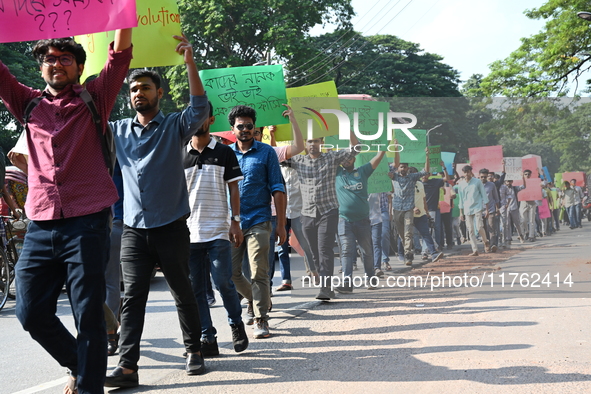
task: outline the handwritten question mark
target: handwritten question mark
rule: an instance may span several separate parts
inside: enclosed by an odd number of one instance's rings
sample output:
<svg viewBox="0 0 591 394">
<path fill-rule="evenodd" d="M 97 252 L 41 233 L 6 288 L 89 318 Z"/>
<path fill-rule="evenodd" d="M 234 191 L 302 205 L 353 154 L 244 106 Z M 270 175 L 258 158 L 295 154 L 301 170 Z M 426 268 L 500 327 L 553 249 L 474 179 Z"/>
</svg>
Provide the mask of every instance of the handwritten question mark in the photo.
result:
<svg viewBox="0 0 591 394">
<path fill-rule="evenodd" d="M 72 11 L 71 10 L 67 10 L 63 13 L 64 15 L 68 14 L 67 20 L 66 23 L 68 27 L 68 30 L 70 30 L 69 25 L 70 19 L 72 15 Z"/>
<path fill-rule="evenodd" d="M 52 26 L 54 30 L 54 32 L 56 31 L 55 26 L 56 22 L 58 18 L 58 14 L 56 12 L 52 12 L 47 15 L 50 17 L 53 15 L 55 15 L 55 18 L 52 24 Z"/>
<path fill-rule="evenodd" d="M 39 30 L 42 31 L 44 31 L 42 27 L 44 23 L 45 19 L 45 16 L 41 14 L 39 14 L 34 17 L 35 22 L 40 16 L 42 18 L 41 22 L 39 26 Z"/>
</svg>

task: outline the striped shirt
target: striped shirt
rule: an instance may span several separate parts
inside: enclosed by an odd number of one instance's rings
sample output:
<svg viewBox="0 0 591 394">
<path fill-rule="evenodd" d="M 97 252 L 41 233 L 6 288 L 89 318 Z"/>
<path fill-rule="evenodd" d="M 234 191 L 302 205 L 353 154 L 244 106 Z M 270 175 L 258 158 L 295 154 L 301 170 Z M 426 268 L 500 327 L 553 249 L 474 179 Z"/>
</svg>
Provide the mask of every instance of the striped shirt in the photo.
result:
<svg viewBox="0 0 591 394">
<path fill-rule="evenodd" d="M 227 184 L 244 179 L 235 154 L 231 148 L 225 145 L 218 143 L 212 138 L 209 144 L 200 152 L 192 147 L 191 141 L 183 152 L 183 160 L 191 210 L 191 214 L 187 222 L 190 232 L 191 243 L 200 243 L 220 239 L 229 240 L 230 222 L 227 189 Z"/>
</svg>

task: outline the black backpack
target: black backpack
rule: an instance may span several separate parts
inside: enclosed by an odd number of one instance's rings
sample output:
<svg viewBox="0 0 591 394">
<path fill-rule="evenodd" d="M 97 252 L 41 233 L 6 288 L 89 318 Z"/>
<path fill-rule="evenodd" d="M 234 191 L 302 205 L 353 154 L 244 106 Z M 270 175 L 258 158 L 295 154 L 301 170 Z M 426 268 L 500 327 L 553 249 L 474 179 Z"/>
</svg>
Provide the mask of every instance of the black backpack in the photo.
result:
<svg viewBox="0 0 591 394">
<path fill-rule="evenodd" d="M 102 150 L 105 163 L 110 175 L 112 176 L 116 160 L 116 151 L 112 129 L 108 123 L 105 126 L 105 132 L 103 135 L 103 128 L 102 121 L 95 104 L 89 92 L 85 89 L 79 94 L 91 113 L 93 121 L 95 124 L 97 132 L 101 141 Z M 28 118 L 34 109 L 45 96 L 42 95 L 30 101 L 25 110 L 24 118 L 25 124 L 25 129 L 27 129 Z"/>
</svg>

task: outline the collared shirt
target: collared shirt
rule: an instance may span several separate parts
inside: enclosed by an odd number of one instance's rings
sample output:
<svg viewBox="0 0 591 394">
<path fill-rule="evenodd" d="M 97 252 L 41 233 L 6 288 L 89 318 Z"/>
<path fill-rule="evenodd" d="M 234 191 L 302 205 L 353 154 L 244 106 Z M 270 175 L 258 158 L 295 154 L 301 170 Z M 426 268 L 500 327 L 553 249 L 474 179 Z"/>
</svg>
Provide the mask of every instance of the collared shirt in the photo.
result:
<svg viewBox="0 0 591 394">
<path fill-rule="evenodd" d="M 500 187 L 500 196 L 501 212 L 506 210 L 505 205 L 509 204 L 508 208 L 510 212 L 516 210 L 520 207 L 519 206 L 516 194 L 515 187 L 510 187 L 504 184 Z"/>
<path fill-rule="evenodd" d="M 220 239 L 229 240 L 229 232 L 230 226 L 227 183 L 238 181 L 243 179 L 242 173 L 235 154 L 231 148 L 223 144 L 216 142 L 212 137 L 201 153 L 192 147 L 191 141 L 183 151 L 186 184 L 189 192 L 189 203 L 191 210 L 191 214 L 187 222 L 190 232 L 191 243 L 200 243 Z M 238 215 L 239 211 L 233 214 Z"/>
<path fill-rule="evenodd" d="M 574 186 L 575 194 L 574 199 L 575 197 L 575 204 L 579 204 L 581 203 L 584 196 L 582 189 L 580 186 Z"/>
<path fill-rule="evenodd" d="M 363 219 L 368 219 L 370 212 L 370 207 L 368 201 L 368 193 L 367 186 L 369 178 L 374 171 L 372 167 L 371 163 L 366 163 L 350 172 L 341 166 L 337 172 L 335 185 L 339 206 L 339 216 L 350 222 L 356 222 Z"/>
<path fill-rule="evenodd" d="M 383 193 L 379 193 L 380 203 L 380 208 L 382 213 L 389 213 L 390 198 L 391 198 L 392 193 L 390 192 L 381 192 Z"/>
<path fill-rule="evenodd" d="M 338 200 L 336 195 L 335 182 L 336 173 L 340 164 L 355 156 L 357 153 L 356 149 L 346 150 L 331 151 L 321 154 L 318 158 L 313 158 L 308 155 L 299 155 L 293 156 L 290 160 L 292 167 L 298 171 L 303 201 L 302 215 L 309 217 L 316 217 L 318 212 L 321 216 L 330 211 L 338 208 Z"/>
<path fill-rule="evenodd" d="M 468 181 L 459 182 L 458 186 L 460 199 L 460 209 L 463 209 L 463 215 L 472 215 L 480 213 L 488 202 L 488 198 L 483 184 L 480 179 L 473 177 Z"/>
<path fill-rule="evenodd" d="M 485 190 L 488 198 L 487 209 L 489 213 L 494 213 L 496 210 L 496 205 L 500 203 L 500 200 L 498 192 L 495 184 L 492 182 L 487 181 L 485 184 L 483 184 Z"/>
<path fill-rule="evenodd" d="M 244 230 L 248 229 L 257 224 L 271 220 L 271 196 L 275 191 L 285 192 L 285 190 L 279 164 L 276 153 L 271 146 L 254 140 L 252 147 L 244 153 L 238 148 L 237 143 L 230 145 L 237 157 L 244 177 L 239 183 L 240 197 L 240 204 L 241 228 Z"/>
<path fill-rule="evenodd" d="M 118 160 L 122 170 L 125 194 L 124 203 L 124 223 L 129 227 L 146 229 L 164 226 L 190 213 L 186 181 L 184 176 L 182 151 L 186 143 L 204 122 L 208 114 L 208 105 L 207 96 L 190 96 L 190 104 L 185 110 L 165 115 L 160 111 L 145 127 L 138 121 L 137 117 L 111 122 L 115 138 Z"/>
<path fill-rule="evenodd" d="M 287 198 L 286 217 L 289 219 L 296 219 L 300 217 L 302 208 L 302 195 L 301 195 L 299 178 L 296 170 L 286 165 L 281 165 L 280 168 L 285 181 L 285 183 L 287 194 Z"/>
<path fill-rule="evenodd" d="M 421 217 L 427 214 L 427 212 L 425 209 L 425 200 L 426 196 L 424 184 L 421 182 L 416 182 L 415 187 L 415 208 L 418 208 L 420 212 L 418 214 L 414 212 L 414 217 Z"/>
<path fill-rule="evenodd" d="M 82 216 L 98 212 L 111 206 L 118 199 L 117 190 L 108 172 L 103 155 L 101 143 L 89 109 L 79 95 L 83 88 L 80 84 L 67 86 L 55 96 L 47 91 L 43 92 L 45 97 L 33 110 L 28 121 L 27 143 L 29 152 L 28 173 L 28 194 L 26 209 L 28 217 L 34 220 L 51 220 Z M 94 80 L 87 83 L 86 88 L 91 95 L 104 124 L 106 124 L 128 70 L 132 55 L 132 47 L 120 52 L 115 52 L 111 43 L 107 62 L 100 75 Z M 0 63 L 0 96 L 9 110 L 21 124 L 24 124 L 24 111 L 29 102 L 43 93 L 39 90 L 33 89 L 20 84 L 4 64 Z"/>
<path fill-rule="evenodd" d="M 394 193 L 392 205 L 393 210 L 402 211 L 407 211 L 412 210 L 415 206 L 415 184 L 419 179 L 427 174 L 424 170 L 417 173 L 409 173 L 405 176 L 401 176 L 397 171 L 391 171 L 393 178 Z"/>
<path fill-rule="evenodd" d="M 563 192 L 563 202 L 565 207 L 567 208 L 571 206 L 576 205 L 576 196 L 577 192 L 575 189 L 571 188 L 569 189 L 565 189 Z"/>
</svg>

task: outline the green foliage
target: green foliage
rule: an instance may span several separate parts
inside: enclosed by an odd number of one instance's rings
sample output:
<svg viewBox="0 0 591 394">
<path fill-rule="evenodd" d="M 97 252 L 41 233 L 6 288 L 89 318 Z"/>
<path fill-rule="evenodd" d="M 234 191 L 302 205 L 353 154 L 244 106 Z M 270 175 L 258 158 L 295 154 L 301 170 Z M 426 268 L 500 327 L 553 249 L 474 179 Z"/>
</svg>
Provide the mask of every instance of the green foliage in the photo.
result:
<svg viewBox="0 0 591 394">
<path fill-rule="evenodd" d="M 568 85 L 574 82 L 585 83 L 579 80 L 579 76 L 591 67 L 591 56 L 588 52 L 591 45 L 591 32 L 589 22 L 577 17 L 577 11 L 589 11 L 590 5 L 588 0 L 548 0 L 541 7 L 526 11 L 525 15 L 531 19 L 543 19 L 547 21 L 543 30 L 533 36 L 520 39 L 522 43 L 518 49 L 511 53 L 508 58 L 494 62 L 490 67 L 491 73 L 483 79 L 481 87 L 486 96 L 499 95 L 511 97 L 526 97 L 558 95 L 568 95 Z"/>
<path fill-rule="evenodd" d="M 194 46 L 196 59 L 200 69 L 246 66 L 271 59 L 287 62 L 310 48 L 309 30 L 317 24 L 335 23 L 342 28 L 350 28 L 350 20 L 354 13 L 349 0 L 303 0 L 296 2 L 285 0 L 260 0 L 255 2 L 243 0 L 200 0 L 196 1 L 180 0 L 179 7 L 182 17 L 182 29 Z M 189 96 L 186 71 L 182 65 L 170 69 L 167 74 L 172 86 L 171 94 L 177 104 Z"/>
<path fill-rule="evenodd" d="M 18 42 L 12 43 L 0 44 L 0 59 L 9 69 L 14 76 L 22 83 L 28 86 L 40 89 L 44 88 L 45 84 L 43 80 L 40 76 L 39 66 L 32 56 L 31 53 L 32 46 L 30 42 Z M 6 154 L 14 145 L 19 135 L 23 129 L 21 125 L 15 121 L 0 99 L 0 146 Z"/>
<path fill-rule="evenodd" d="M 377 35 L 365 37 L 355 31 L 335 32 L 312 38 L 310 49 L 294 59 L 289 65 L 288 82 L 290 86 L 298 86 L 330 80 L 334 80 L 341 94 L 368 94 L 374 97 L 457 97 L 462 96 L 458 90 L 459 73 L 449 66 L 441 62 L 443 58 L 437 55 L 423 52 L 418 44 L 412 43 L 391 35 Z M 311 58 L 316 60 L 308 63 Z"/>
</svg>

